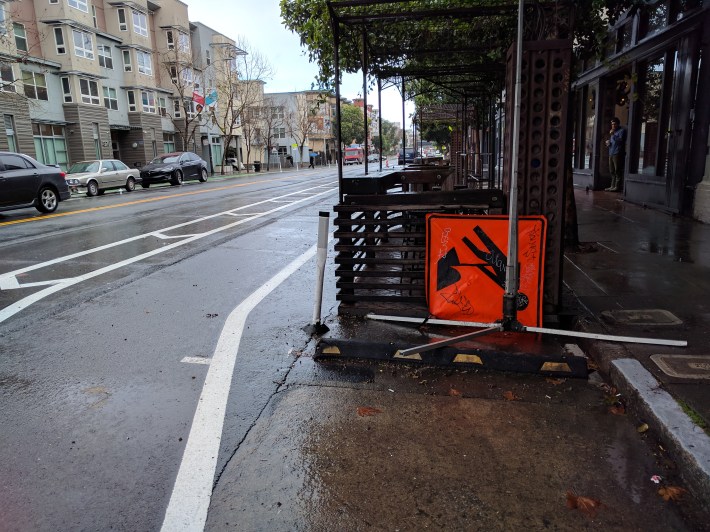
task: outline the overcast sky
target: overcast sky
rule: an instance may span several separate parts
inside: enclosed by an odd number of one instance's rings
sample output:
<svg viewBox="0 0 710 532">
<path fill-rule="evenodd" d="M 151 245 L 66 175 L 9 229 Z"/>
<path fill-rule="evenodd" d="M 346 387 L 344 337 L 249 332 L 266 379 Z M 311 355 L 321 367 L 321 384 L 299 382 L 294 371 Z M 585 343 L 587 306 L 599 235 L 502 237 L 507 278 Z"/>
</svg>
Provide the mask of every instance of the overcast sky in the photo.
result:
<svg viewBox="0 0 710 532">
<path fill-rule="evenodd" d="M 268 92 L 283 92 L 309 90 L 318 70 L 316 64 L 310 64 L 300 45 L 300 38 L 282 25 L 278 0 L 183 0 L 187 3 L 190 20 L 202 23 L 235 40 L 242 37 L 269 60 L 275 72 L 274 79 L 268 80 L 265 89 Z M 384 119 L 402 124 L 402 103 L 399 91 L 395 87 L 382 91 L 382 115 Z M 362 73 L 345 76 L 341 88 L 341 95 L 349 99 L 362 96 Z M 368 93 L 368 104 L 378 107 L 376 89 Z M 410 126 L 409 115 L 412 111 L 414 105 L 407 102 L 407 126 Z"/>
</svg>

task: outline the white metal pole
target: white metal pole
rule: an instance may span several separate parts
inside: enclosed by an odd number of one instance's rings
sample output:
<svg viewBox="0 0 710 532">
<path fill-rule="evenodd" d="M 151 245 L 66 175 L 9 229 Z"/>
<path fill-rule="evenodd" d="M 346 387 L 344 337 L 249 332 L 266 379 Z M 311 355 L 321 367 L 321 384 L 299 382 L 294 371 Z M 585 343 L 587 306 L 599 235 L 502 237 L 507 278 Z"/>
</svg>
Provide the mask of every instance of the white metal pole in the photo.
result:
<svg viewBox="0 0 710 532">
<path fill-rule="evenodd" d="M 325 265 L 327 257 L 328 234 L 329 224 L 329 212 L 319 211 L 318 239 L 317 244 L 317 277 L 314 309 L 312 322 L 314 326 L 320 324 Z"/>
<path fill-rule="evenodd" d="M 506 288 L 504 296 L 503 309 L 504 320 L 515 321 L 517 314 L 518 270 L 518 211 L 517 204 L 518 200 L 519 146 L 522 74 L 524 0 L 519 0 L 518 25 L 517 31 L 516 62 L 513 126 L 511 152 L 511 167 L 510 186 L 508 247 L 506 273 Z"/>
</svg>

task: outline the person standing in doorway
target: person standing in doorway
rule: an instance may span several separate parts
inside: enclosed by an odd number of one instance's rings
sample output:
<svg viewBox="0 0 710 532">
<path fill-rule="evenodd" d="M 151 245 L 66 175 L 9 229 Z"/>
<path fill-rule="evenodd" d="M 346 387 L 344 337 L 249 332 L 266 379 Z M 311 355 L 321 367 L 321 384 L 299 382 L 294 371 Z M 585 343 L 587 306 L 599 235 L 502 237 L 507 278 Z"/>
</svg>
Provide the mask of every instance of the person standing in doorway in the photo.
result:
<svg viewBox="0 0 710 532">
<path fill-rule="evenodd" d="M 622 190 L 623 186 L 623 173 L 627 132 L 626 128 L 622 126 L 618 117 L 614 117 L 611 121 L 610 139 L 605 142 L 609 149 L 609 166 L 612 180 L 610 186 L 604 190 L 614 192 Z"/>
</svg>

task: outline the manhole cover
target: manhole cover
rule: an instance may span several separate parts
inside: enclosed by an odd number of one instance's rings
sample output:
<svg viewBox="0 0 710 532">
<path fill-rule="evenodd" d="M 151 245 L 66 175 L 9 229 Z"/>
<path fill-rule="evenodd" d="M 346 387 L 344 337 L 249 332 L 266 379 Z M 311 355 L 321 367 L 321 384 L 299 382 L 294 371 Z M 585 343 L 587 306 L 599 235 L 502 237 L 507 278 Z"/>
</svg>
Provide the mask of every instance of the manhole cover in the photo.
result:
<svg viewBox="0 0 710 532">
<path fill-rule="evenodd" d="M 604 311 L 600 314 L 607 320 L 626 325 L 677 325 L 682 324 L 682 321 L 669 311 L 658 309 L 642 309 L 640 310 L 618 310 Z"/>
<path fill-rule="evenodd" d="M 690 379 L 710 379 L 710 356 L 655 354 L 650 357 L 663 372 L 670 376 L 674 377 Z"/>
</svg>

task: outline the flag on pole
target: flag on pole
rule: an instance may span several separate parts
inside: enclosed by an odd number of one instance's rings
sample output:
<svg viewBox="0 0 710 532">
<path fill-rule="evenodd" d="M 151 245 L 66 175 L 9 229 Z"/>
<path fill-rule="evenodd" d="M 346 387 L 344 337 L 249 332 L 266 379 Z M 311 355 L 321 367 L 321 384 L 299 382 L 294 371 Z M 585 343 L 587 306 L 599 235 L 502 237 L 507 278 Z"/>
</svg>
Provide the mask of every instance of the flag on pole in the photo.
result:
<svg viewBox="0 0 710 532">
<path fill-rule="evenodd" d="M 211 89 L 209 93 L 207 95 L 204 100 L 204 104 L 208 107 L 213 107 L 216 105 L 217 99 L 217 93 L 216 89 Z"/>
<path fill-rule="evenodd" d="M 196 89 L 194 92 L 193 90 L 192 100 L 197 104 L 201 106 L 205 106 L 205 97 L 200 94 Z"/>
</svg>

